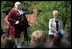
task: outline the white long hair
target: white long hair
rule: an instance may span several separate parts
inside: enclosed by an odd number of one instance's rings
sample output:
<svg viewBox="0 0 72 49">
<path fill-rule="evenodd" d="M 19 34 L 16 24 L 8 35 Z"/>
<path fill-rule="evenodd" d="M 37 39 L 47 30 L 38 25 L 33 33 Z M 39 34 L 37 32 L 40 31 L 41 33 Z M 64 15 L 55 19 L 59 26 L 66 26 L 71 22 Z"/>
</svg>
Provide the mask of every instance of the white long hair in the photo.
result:
<svg viewBox="0 0 72 49">
<path fill-rule="evenodd" d="M 20 4 L 22 3 L 18 1 L 14 4 L 14 8 L 12 9 L 18 10 L 18 4 Z"/>
</svg>

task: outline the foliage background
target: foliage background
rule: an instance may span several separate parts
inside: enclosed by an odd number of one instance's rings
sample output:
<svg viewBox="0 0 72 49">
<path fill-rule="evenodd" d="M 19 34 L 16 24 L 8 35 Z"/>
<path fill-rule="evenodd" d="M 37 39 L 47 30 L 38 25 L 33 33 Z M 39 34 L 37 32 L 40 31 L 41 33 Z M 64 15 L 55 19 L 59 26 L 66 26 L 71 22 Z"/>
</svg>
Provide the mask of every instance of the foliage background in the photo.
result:
<svg viewBox="0 0 72 49">
<path fill-rule="evenodd" d="M 28 32 L 29 39 L 30 39 L 31 33 L 36 30 L 41 29 L 39 30 L 43 30 L 47 33 L 46 34 L 48 38 L 48 32 L 49 28 L 48 27 L 49 19 L 50 19 L 54 16 L 52 14 L 53 10 L 58 10 L 59 12 L 59 19 L 62 21 L 63 25 L 62 23 L 63 27 L 62 29 L 64 30 L 69 29 L 71 29 L 71 1 L 19 1 L 22 3 L 22 7 L 24 10 L 28 10 L 28 11 L 32 12 L 33 7 L 34 8 L 37 8 L 39 10 L 38 23 L 38 24 L 33 27 L 32 26 Z M 17 1 L 1 1 L 1 23 L 6 15 L 7 13 L 8 15 L 9 10 L 10 10 L 14 7 L 14 3 Z M 1 24 L 1 26 L 2 26 L 2 25 Z"/>
</svg>

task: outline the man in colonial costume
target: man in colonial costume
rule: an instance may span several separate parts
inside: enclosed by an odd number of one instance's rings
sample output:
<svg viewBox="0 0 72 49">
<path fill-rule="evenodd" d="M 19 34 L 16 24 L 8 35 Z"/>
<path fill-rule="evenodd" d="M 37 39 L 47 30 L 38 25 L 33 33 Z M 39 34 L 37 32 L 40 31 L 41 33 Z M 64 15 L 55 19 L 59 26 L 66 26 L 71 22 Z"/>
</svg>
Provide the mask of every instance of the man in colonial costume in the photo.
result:
<svg viewBox="0 0 72 49">
<path fill-rule="evenodd" d="M 16 45 L 18 45 L 18 47 L 21 46 L 20 44 L 22 44 L 23 41 L 23 39 L 21 40 L 20 35 L 22 31 L 24 31 L 24 39 L 28 41 L 28 34 L 27 34 L 27 29 L 29 27 L 28 22 L 24 14 L 24 11 L 22 10 L 21 3 L 20 2 L 16 2 L 13 9 L 9 12 L 9 14 L 8 14 L 8 22 L 9 22 L 8 34 L 9 34 L 9 36 L 11 36 L 15 38 L 15 41 L 16 41 Z M 20 24 L 20 17 L 22 15 L 24 20 L 23 20 L 23 23 L 24 23 L 23 27 L 20 28 L 25 28 L 21 31 L 19 28 L 16 28 L 16 27 L 19 27 L 17 25 Z M 15 25 L 16 25 L 16 26 Z"/>
</svg>

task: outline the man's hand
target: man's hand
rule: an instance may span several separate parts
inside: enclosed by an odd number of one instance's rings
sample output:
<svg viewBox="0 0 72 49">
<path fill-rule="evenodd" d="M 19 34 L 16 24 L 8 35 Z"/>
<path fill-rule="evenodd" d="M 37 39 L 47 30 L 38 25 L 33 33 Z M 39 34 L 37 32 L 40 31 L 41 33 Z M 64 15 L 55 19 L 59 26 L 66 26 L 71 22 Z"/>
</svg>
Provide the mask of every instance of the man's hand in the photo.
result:
<svg viewBox="0 0 72 49">
<path fill-rule="evenodd" d="M 30 30 L 30 27 L 28 27 L 27 30 Z"/>
<path fill-rule="evenodd" d="M 19 24 L 19 21 L 16 21 L 15 24 Z"/>
</svg>

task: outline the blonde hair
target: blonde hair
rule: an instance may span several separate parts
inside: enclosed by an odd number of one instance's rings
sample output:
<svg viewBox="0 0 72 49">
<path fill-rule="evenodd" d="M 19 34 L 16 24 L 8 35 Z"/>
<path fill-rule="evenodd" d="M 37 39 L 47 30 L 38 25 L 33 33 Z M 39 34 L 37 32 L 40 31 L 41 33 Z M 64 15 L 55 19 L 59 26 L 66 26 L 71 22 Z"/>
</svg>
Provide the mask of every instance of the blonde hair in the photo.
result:
<svg viewBox="0 0 72 49">
<path fill-rule="evenodd" d="M 55 11 L 54 9 L 53 14 L 57 13 L 58 15 L 58 11 L 56 9 Z"/>
<path fill-rule="evenodd" d="M 17 10 L 18 10 L 18 4 L 21 4 L 21 2 L 17 1 L 14 5 L 14 9 Z"/>
<path fill-rule="evenodd" d="M 40 30 L 36 30 L 38 31 L 34 31 L 31 36 L 31 38 L 35 41 L 45 41 L 43 40 L 47 37 L 45 37 L 45 32 Z"/>
</svg>

